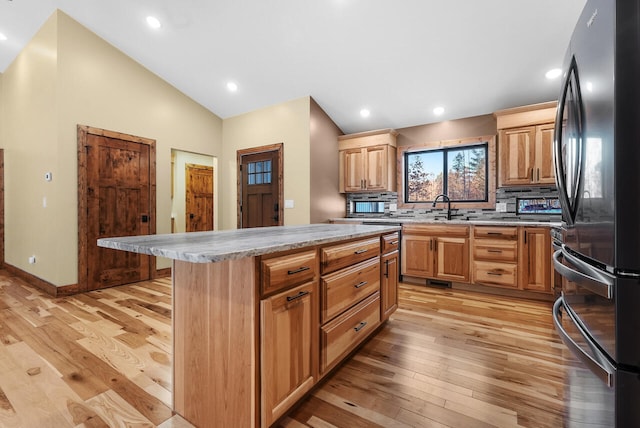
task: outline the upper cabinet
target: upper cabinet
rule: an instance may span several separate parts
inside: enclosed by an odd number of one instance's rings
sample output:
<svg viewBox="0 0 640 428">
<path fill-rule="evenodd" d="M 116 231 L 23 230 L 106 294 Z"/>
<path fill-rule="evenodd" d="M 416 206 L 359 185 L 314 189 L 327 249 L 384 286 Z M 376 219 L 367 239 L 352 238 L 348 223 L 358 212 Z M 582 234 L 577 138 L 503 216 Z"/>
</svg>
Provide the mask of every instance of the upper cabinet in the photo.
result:
<svg viewBox="0 0 640 428">
<path fill-rule="evenodd" d="M 396 140 L 397 132 L 391 129 L 382 130 L 346 135 L 338 137 L 340 160 L 340 192 L 367 192 L 396 191 Z"/>
<path fill-rule="evenodd" d="M 499 174 L 498 187 L 513 186 L 551 185 L 555 184 L 553 157 L 554 124 L 556 111 L 556 102 L 551 102 L 495 112 L 499 134 L 498 148 L 499 152 Z"/>
</svg>

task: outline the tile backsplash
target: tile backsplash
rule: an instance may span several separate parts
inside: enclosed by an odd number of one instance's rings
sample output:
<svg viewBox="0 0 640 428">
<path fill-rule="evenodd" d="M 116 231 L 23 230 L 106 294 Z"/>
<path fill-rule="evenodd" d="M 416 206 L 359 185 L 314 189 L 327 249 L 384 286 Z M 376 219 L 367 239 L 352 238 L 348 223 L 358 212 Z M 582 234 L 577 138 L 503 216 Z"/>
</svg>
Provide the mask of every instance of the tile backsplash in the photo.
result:
<svg viewBox="0 0 640 428">
<path fill-rule="evenodd" d="M 390 209 L 394 204 L 398 207 L 398 194 L 394 192 L 384 192 L 380 193 L 348 193 L 346 199 L 346 216 L 354 218 L 405 218 L 428 219 L 446 219 L 446 204 L 439 202 L 434 209 L 429 203 L 426 208 L 412 209 L 397 208 L 396 212 Z M 549 187 L 508 187 L 496 189 L 496 202 L 506 204 L 506 212 L 498 212 L 494 209 L 451 209 L 452 219 L 465 220 L 499 220 L 548 221 L 561 221 L 561 215 L 537 214 L 524 214 L 518 215 L 516 211 L 516 198 L 541 199 L 558 197 L 558 192 L 554 185 Z M 384 214 L 358 213 L 352 213 L 352 206 L 354 201 L 378 201 L 384 203 Z"/>
</svg>

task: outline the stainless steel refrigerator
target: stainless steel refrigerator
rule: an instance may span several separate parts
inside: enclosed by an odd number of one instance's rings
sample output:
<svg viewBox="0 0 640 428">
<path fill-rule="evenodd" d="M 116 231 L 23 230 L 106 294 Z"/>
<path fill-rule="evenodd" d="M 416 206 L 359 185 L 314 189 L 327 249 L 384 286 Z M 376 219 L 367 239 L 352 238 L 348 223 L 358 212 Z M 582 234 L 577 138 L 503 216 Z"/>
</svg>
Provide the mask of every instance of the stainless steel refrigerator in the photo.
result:
<svg viewBox="0 0 640 428">
<path fill-rule="evenodd" d="M 555 158 L 556 178 L 563 214 L 563 233 L 554 256 L 554 267 L 563 276 L 563 292 L 554 305 L 554 321 L 561 338 L 581 363 L 570 371 L 565 399 L 570 410 L 565 426 L 640 427 L 640 2 L 627 0 L 589 0 L 578 21 L 565 57 L 555 133 Z"/>
</svg>

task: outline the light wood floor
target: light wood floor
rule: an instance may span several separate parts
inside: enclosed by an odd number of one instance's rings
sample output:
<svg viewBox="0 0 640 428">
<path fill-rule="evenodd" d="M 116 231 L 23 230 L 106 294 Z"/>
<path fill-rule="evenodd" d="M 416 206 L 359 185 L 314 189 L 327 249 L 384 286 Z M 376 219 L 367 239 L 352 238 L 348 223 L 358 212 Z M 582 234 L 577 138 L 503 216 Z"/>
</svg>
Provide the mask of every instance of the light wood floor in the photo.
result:
<svg viewBox="0 0 640 428">
<path fill-rule="evenodd" d="M 574 364 L 552 327 L 551 304 L 401 284 L 399 309 L 377 335 L 282 421 L 284 427 L 561 427 L 567 410 L 564 403 L 565 373 Z M 111 427 L 138 426 L 189 427 L 188 423 L 171 413 L 171 286 L 168 278 L 62 298 L 51 298 L 0 270 L 0 427 Z"/>
</svg>

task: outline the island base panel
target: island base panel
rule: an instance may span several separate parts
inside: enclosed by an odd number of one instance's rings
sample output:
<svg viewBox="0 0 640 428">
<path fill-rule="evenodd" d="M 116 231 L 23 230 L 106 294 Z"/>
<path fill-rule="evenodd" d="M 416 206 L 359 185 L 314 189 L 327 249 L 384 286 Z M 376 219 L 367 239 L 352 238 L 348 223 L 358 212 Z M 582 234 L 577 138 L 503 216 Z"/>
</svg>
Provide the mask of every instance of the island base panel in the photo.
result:
<svg viewBox="0 0 640 428">
<path fill-rule="evenodd" d="M 173 382 L 174 410 L 188 421 L 199 427 L 211 427 L 232 426 L 255 427 L 257 423 L 256 395 L 257 353 L 256 337 L 257 309 L 255 262 L 253 256 L 240 259 L 214 263 L 193 263 L 175 260 L 173 266 L 173 303 L 174 377 Z"/>
</svg>

